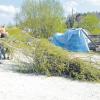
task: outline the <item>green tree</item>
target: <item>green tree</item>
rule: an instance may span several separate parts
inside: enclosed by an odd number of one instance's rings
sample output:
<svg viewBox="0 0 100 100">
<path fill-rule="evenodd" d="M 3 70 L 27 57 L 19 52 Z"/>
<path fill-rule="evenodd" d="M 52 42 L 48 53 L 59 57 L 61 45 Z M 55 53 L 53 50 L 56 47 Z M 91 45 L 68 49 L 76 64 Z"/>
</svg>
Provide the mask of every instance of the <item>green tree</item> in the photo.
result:
<svg viewBox="0 0 100 100">
<path fill-rule="evenodd" d="M 29 28 L 34 36 L 36 37 L 38 36 L 42 37 L 46 37 L 46 38 L 52 35 L 52 33 L 56 32 L 60 31 L 58 32 L 63 32 L 64 30 L 65 25 L 64 24 L 63 17 L 64 13 L 63 8 L 59 1 L 57 0 L 24 0 L 21 10 L 22 11 L 18 14 L 17 15 L 17 23 L 19 23 L 21 28 Z"/>
<path fill-rule="evenodd" d="M 100 33 L 100 21 L 99 17 L 98 19 L 96 15 L 92 14 L 86 14 L 88 15 L 84 16 L 82 21 L 80 25 L 80 27 L 84 28 L 91 32 L 91 33 L 96 34 Z"/>
</svg>

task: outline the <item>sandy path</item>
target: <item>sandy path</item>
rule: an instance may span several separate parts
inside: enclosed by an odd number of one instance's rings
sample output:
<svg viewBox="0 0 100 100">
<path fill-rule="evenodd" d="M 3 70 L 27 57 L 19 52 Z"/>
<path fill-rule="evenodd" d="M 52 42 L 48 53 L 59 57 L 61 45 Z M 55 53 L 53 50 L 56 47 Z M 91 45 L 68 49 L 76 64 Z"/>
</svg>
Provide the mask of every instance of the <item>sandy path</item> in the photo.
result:
<svg viewBox="0 0 100 100">
<path fill-rule="evenodd" d="M 92 63 L 94 66 L 95 67 L 99 69 L 100 69 L 100 54 L 98 53 L 99 54 L 95 53 L 71 53 L 71 58 L 73 59 L 74 58 L 78 58 L 90 63 Z"/>
<path fill-rule="evenodd" d="M 3 63 L 5 64 L 0 64 L 0 100 L 100 100 L 100 84 L 89 83 L 83 82 L 72 81 L 64 78 L 56 77 L 49 77 L 41 76 L 27 75 L 15 73 L 11 71 L 5 69 L 8 68 L 6 67 L 13 65 L 8 61 L 7 61 Z"/>
</svg>

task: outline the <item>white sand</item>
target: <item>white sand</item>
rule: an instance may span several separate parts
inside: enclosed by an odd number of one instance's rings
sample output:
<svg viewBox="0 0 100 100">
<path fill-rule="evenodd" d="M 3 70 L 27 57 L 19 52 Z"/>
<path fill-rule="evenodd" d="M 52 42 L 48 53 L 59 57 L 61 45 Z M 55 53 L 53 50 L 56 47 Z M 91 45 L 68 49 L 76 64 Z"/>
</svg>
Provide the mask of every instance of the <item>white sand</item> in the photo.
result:
<svg viewBox="0 0 100 100">
<path fill-rule="evenodd" d="M 2 69 L 8 66 L 7 64 L 0 64 L 0 100 L 100 100 L 100 84 L 92 83 L 81 82 L 68 80 L 68 79 L 57 77 L 50 77 L 40 76 L 28 75 L 15 73 L 8 70 Z M 10 67 L 10 62 L 9 65 Z"/>
</svg>

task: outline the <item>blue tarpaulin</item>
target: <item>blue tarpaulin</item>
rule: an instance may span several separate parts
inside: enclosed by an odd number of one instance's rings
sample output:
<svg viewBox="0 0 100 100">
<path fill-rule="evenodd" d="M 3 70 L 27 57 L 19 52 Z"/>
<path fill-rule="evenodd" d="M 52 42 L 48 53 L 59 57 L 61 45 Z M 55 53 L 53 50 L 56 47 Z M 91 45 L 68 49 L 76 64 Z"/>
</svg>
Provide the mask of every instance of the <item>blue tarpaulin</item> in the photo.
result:
<svg viewBox="0 0 100 100">
<path fill-rule="evenodd" d="M 88 52 L 89 51 L 88 42 L 89 41 L 84 32 L 82 28 L 78 28 L 76 29 L 70 29 L 63 34 L 59 33 L 54 34 L 52 38 L 51 42 L 57 46 L 61 47 L 67 50 L 74 52 Z"/>
</svg>

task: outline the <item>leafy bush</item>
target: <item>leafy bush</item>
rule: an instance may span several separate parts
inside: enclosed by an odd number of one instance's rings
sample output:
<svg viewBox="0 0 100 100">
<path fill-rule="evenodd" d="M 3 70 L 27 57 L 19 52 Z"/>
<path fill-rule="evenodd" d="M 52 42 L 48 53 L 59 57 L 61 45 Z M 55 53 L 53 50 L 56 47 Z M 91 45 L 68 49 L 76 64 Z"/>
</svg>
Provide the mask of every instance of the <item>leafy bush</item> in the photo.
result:
<svg viewBox="0 0 100 100">
<path fill-rule="evenodd" d="M 37 45 L 34 52 L 34 62 L 32 66 L 31 67 L 29 66 L 24 66 L 26 70 L 26 72 L 33 72 L 36 73 L 50 76 L 54 75 L 55 76 L 61 76 L 68 77 L 74 79 L 80 80 L 95 81 L 99 81 L 100 79 L 100 70 L 99 70 L 95 68 L 90 64 L 82 61 L 83 60 L 77 59 L 71 59 L 70 57 L 70 53 L 60 48 L 55 46 L 48 41 L 44 39 L 41 39 Z M 18 69 L 21 70 L 19 71 L 25 72 L 25 70 Z M 29 71 L 28 70 L 29 68 Z"/>
<path fill-rule="evenodd" d="M 81 61 L 83 60 L 78 59 L 74 59 L 70 61 L 70 64 L 69 71 L 71 75 L 71 77 L 75 78 L 73 79 L 86 80 L 91 81 L 100 80 L 100 70 L 93 67 L 94 66 L 89 63 Z"/>
</svg>

